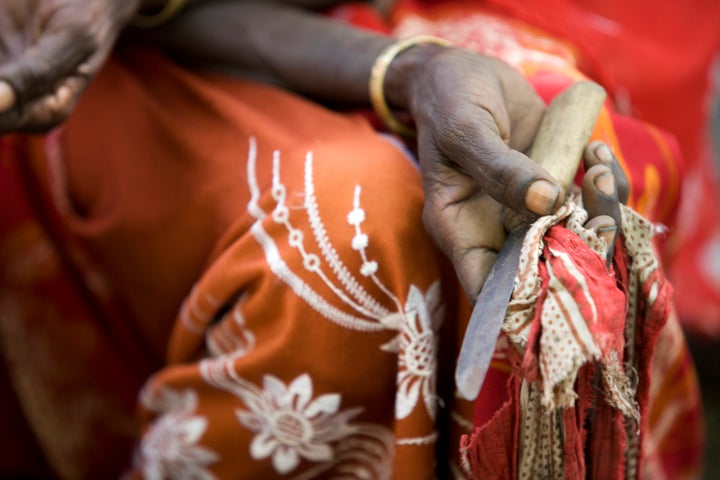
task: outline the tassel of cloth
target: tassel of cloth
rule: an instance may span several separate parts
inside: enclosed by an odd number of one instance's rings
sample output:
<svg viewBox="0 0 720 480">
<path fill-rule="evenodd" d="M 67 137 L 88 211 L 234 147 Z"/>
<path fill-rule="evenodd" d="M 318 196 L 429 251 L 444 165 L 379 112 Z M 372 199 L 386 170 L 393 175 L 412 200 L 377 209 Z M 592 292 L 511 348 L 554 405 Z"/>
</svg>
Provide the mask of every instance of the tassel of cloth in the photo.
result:
<svg viewBox="0 0 720 480">
<path fill-rule="evenodd" d="M 608 269 L 606 262 L 607 244 L 596 232 L 583 228 L 589 214 L 574 200 L 569 200 L 555 215 L 539 218 L 525 236 L 513 293 L 502 329 L 512 347 L 513 373 L 510 383 L 510 398 L 493 419 L 462 440 L 460 451 L 467 472 L 475 478 L 511 478 L 548 478 L 633 478 L 637 476 L 642 424 L 641 418 L 649 382 L 646 365 L 656 338 L 667 317 L 671 290 L 661 271 L 651 243 L 654 226 L 629 208 L 622 206 L 622 235 L 616 244 L 612 266 Z M 504 449 L 507 454 L 500 457 L 515 464 L 503 470 L 479 448 Z"/>
</svg>

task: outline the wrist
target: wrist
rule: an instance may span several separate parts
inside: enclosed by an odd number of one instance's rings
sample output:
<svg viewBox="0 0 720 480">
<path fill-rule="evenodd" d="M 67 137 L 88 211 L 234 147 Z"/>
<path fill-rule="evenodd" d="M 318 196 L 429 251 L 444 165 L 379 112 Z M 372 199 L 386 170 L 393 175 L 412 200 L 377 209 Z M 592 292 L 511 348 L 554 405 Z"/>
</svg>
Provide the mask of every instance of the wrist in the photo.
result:
<svg viewBox="0 0 720 480">
<path fill-rule="evenodd" d="M 421 43 L 413 46 L 397 55 L 389 66 L 385 77 L 384 86 L 385 97 L 389 105 L 393 108 L 411 110 L 411 96 L 413 81 L 420 77 L 424 68 L 433 57 L 447 48 L 447 46 L 443 45 L 428 43 Z"/>
<path fill-rule="evenodd" d="M 436 55 L 451 44 L 447 39 L 426 35 L 419 35 L 392 43 L 384 49 L 375 60 L 370 74 L 369 85 L 370 101 L 375 112 L 387 129 L 405 137 L 415 137 L 415 131 L 410 127 L 399 121 L 393 113 L 393 109 L 404 109 L 412 113 L 412 101 L 416 95 L 413 92 L 413 80 L 422 75 L 421 69 Z"/>
</svg>

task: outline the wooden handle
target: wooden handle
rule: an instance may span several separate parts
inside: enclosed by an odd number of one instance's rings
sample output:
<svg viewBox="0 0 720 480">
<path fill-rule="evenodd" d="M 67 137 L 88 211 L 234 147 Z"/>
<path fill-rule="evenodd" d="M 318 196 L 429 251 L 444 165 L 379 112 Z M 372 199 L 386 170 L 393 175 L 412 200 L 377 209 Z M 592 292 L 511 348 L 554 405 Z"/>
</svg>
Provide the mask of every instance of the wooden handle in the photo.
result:
<svg viewBox="0 0 720 480">
<path fill-rule="evenodd" d="M 605 90 L 599 84 L 589 81 L 578 81 L 556 96 L 550 104 L 542 121 L 530 152 L 529 157 L 542 166 L 557 180 L 566 193 L 572 184 L 580 164 L 583 151 L 591 135 L 606 96 Z"/>
</svg>

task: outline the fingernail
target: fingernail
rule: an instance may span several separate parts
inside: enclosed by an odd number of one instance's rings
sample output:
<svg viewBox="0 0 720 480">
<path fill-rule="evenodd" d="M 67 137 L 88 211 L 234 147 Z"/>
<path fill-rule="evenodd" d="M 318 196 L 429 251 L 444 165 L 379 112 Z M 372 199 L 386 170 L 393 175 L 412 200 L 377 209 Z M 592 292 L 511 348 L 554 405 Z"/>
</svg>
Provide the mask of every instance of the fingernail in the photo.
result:
<svg viewBox="0 0 720 480">
<path fill-rule="evenodd" d="M 4 112 L 11 109 L 15 104 L 16 96 L 14 90 L 8 82 L 4 81 L 0 81 L 0 113 Z"/>
<path fill-rule="evenodd" d="M 609 269 L 611 263 L 615 237 L 617 231 L 617 227 L 613 225 L 614 226 L 606 226 L 600 227 L 596 229 L 596 233 L 599 237 L 603 238 L 607 247 L 606 256 L 606 265 Z"/>
<path fill-rule="evenodd" d="M 595 154 L 600 161 L 604 163 L 610 163 L 613 161 L 613 157 L 612 153 L 606 144 L 602 143 L 595 150 Z"/>
<path fill-rule="evenodd" d="M 554 184 L 546 180 L 541 179 L 532 183 L 528 189 L 525 201 L 526 207 L 532 212 L 539 215 L 546 215 L 555 211 L 559 197 L 559 188 Z"/>
<path fill-rule="evenodd" d="M 606 226 L 600 227 L 595 230 L 597 235 L 605 240 L 609 250 L 612 247 L 615 237 L 618 228 L 614 225 L 610 226 Z"/>
<path fill-rule="evenodd" d="M 607 172 L 602 174 L 595 177 L 594 182 L 595 186 L 603 193 L 607 195 L 613 195 L 615 190 L 614 180 L 613 176 L 611 172 Z"/>
<path fill-rule="evenodd" d="M 608 226 L 604 226 L 596 228 L 596 233 L 601 236 L 603 237 L 612 239 L 614 235 L 618 228 L 614 225 L 610 226 L 609 224 Z"/>
</svg>

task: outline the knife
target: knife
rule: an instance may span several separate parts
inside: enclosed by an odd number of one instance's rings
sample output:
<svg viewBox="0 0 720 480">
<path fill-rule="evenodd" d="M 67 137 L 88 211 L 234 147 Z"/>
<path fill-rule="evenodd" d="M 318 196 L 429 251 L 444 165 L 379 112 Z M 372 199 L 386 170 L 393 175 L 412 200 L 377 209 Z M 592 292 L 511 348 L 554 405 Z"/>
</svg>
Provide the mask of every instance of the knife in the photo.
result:
<svg viewBox="0 0 720 480">
<path fill-rule="evenodd" d="M 469 401 L 477 397 L 487 372 L 505 316 L 513 289 L 518 268 L 520 251 L 529 225 L 521 224 L 512 230 L 497 256 L 492 269 L 477 299 L 466 329 L 455 372 L 456 385 L 461 396 Z M 528 156 L 546 169 L 567 193 L 578 170 L 583 150 L 588 142 L 606 96 L 604 89 L 596 83 L 589 81 L 578 81 L 556 96 L 548 107 Z"/>
</svg>

